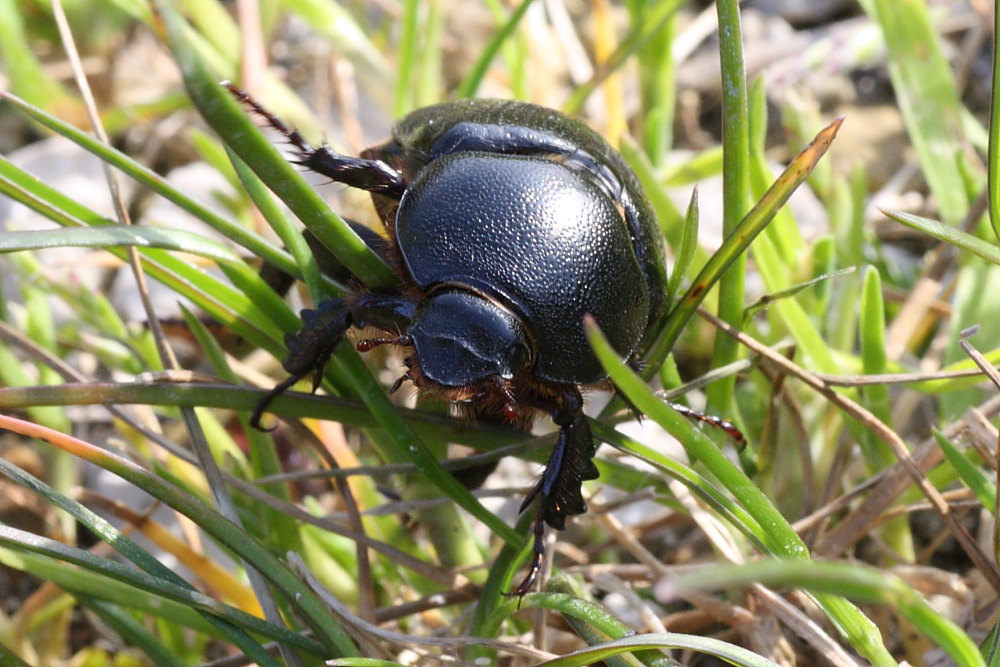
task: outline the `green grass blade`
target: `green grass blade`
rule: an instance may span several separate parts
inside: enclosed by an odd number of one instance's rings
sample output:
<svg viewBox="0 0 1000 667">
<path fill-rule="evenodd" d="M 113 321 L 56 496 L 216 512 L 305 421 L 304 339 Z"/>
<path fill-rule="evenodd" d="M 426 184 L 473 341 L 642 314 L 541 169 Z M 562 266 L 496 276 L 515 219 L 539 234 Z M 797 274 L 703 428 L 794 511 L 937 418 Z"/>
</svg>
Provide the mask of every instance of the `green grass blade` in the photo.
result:
<svg viewBox="0 0 1000 667">
<path fill-rule="evenodd" d="M 297 277 L 301 277 L 301 273 L 287 252 L 282 251 L 253 232 L 220 216 L 175 188 L 163 177 L 120 152 L 104 144 L 69 124 L 0 90 L 0 98 L 8 102 L 33 119 L 72 141 L 110 165 L 119 169 L 135 180 L 204 222 L 252 253 L 281 269 Z M 33 179 L 27 175 L 19 176 L 19 171 L 4 159 L 0 159 L 0 165 L 7 164 L 1 175 L 28 189 Z M 49 190 L 50 194 L 44 200 L 62 202 L 59 207 L 69 212 L 84 208 Z M 81 217 L 87 224 L 98 224 L 104 218 L 97 215 L 96 219 Z"/>
<path fill-rule="evenodd" d="M 123 458 L 78 439 L 1 416 L 0 421 L 8 429 L 43 440 L 82 459 L 104 468 L 140 488 L 191 519 L 205 531 L 261 572 L 297 610 L 315 632 L 315 637 L 330 651 L 343 655 L 356 653 L 352 639 L 338 626 L 316 594 L 301 582 L 295 574 L 266 547 L 240 528 L 224 518 L 200 499 L 190 495 L 176 486 Z"/>
<path fill-rule="evenodd" d="M 729 664 L 745 667 L 779 667 L 779 664 L 741 647 L 718 639 L 678 633 L 647 633 L 610 641 L 585 649 L 581 649 L 562 657 L 540 663 L 537 667 L 585 667 L 589 665 L 597 664 L 614 656 L 625 655 L 643 651 L 663 651 L 673 649 L 679 649 L 698 654 L 713 656 Z"/>
<path fill-rule="evenodd" d="M 189 35 L 190 29 L 165 0 L 156 2 L 170 37 L 169 43 L 184 78 L 186 88 L 208 124 L 296 215 L 310 230 L 359 280 L 374 288 L 394 285 L 397 281 L 394 273 L 323 200 L 296 169 L 282 157 L 278 151 L 257 128 L 241 106 L 219 82 L 219 76 L 211 71 L 200 55 Z"/>
<path fill-rule="evenodd" d="M 68 498 L 0 457 L 0 473 L 43 497 L 55 506 L 72 515 L 120 553 L 145 571 L 173 585 L 192 590 L 189 584 L 127 537 L 122 535 L 106 521 L 75 501 Z M 206 619 L 242 649 L 270 664 L 270 657 L 241 628 L 213 615 L 205 615 Z"/>
<path fill-rule="evenodd" d="M 994 482 L 956 448 L 945 435 L 935 428 L 933 434 L 945 457 L 963 483 L 973 492 L 982 507 L 995 514 L 997 506 L 997 490 Z"/>
<path fill-rule="evenodd" d="M 175 602 L 181 602 L 192 608 L 230 622 L 235 626 L 305 649 L 317 655 L 323 655 L 324 647 L 320 644 L 235 608 L 224 604 L 191 588 L 186 582 L 182 585 L 142 571 L 127 567 L 115 561 L 101 557 L 82 549 L 0 524 L 0 546 L 27 551 L 80 567 L 108 579 L 129 585 L 136 590 L 142 590 Z"/>
<path fill-rule="evenodd" d="M 463 79 L 456 91 L 456 98 L 470 98 L 475 96 L 485 76 L 490 64 L 500 49 L 517 27 L 531 5 L 533 0 L 521 0 L 520 4 L 510 15 L 506 22 L 493 34 L 480 55 Z"/>
<path fill-rule="evenodd" d="M 749 179 L 750 163 L 749 107 L 743 56 L 743 45 L 739 4 L 738 0 L 718 0 L 716 4 L 720 37 L 719 41 L 722 79 L 723 209 L 723 238 L 729 237 L 735 232 L 746 212 L 750 201 Z M 735 326 L 741 326 L 745 296 L 746 255 L 741 253 L 732 257 L 727 268 L 719 275 L 718 317 Z M 734 414 L 735 377 L 729 377 L 712 384 L 706 388 L 707 405 L 725 414 Z M 713 367 L 722 367 L 736 360 L 739 353 L 738 343 L 730 336 L 716 335 L 711 362 Z"/>
<path fill-rule="evenodd" d="M 600 67 L 591 80 L 582 85 L 576 87 L 563 107 L 563 111 L 569 115 L 576 115 L 583 107 L 590 95 L 603 83 L 605 79 L 624 65 L 630 57 L 641 50 L 659 33 L 664 29 L 675 14 L 685 3 L 681 0 L 660 0 L 645 14 L 642 22 L 632 26 L 632 30 L 620 43 L 616 49 Z"/>
<path fill-rule="evenodd" d="M 771 552 L 786 558 L 808 559 L 808 551 L 804 543 L 761 490 L 705 436 L 684 418 L 655 396 L 642 380 L 616 354 L 592 320 L 587 325 L 588 339 L 616 387 L 622 391 L 633 405 L 677 438 L 691 457 L 700 462 L 712 473 L 763 529 Z M 844 600 L 834 596 L 817 596 L 817 601 L 855 648 L 877 666 L 894 664 L 882 642 L 873 623 L 855 607 Z"/>
<path fill-rule="evenodd" d="M 988 213 L 995 234 L 1000 241 L 1000 57 L 1000 47 L 995 36 L 1000 34 L 1000 12 L 994 11 L 993 16 L 994 20 L 993 29 L 994 40 L 992 45 L 993 55 L 992 65 L 991 106 L 988 133 L 987 171 Z"/>
<path fill-rule="evenodd" d="M 77 594 L 76 598 L 86 608 L 95 614 L 128 644 L 140 649 L 157 667 L 185 667 L 186 663 L 148 630 L 132 615 L 128 614 L 117 605 L 87 596 Z"/>
<path fill-rule="evenodd" d="M 893 210 L 879 208 L 881 212 L 890 218 L 902 224 L 925 233 L 938 239 L 952 244 L 959 248 L 973 253 L 992 263 L 1000 265 L 1000 248 L 996 245 L 937 221 L 912 214 Z"/>
<path fill-rule="evenodd" d="M 8 231 L 0 236 L 0 253 L 34 250 L 63 247 L 82 247 L 99 248 L 128 246 L 158 248 L 184 252 L 209 258 L 221 263 L 242 263 L 241 259 L 228 248 L 216 241 L 200 234 L 178 230 L 131 226 L 108 225 L 100 227 L 86 227 L 67 229 L 16 231 Z"/>
<path fill-rule="evenodd" d="M 794 159 L 766 193 L 743 219 L 734 231 L 711 257 L 669 315 L 666 324 L 645 357 L 653 361 L 663 359 L 676 342 L 681 332 L 720 275 L 740 256 L 774 216 L 775 212 L 784 204 L 798 186 L 807 178 L 813 167 L 830 146 L 842 121 L 838 119 L 818 134 L 814 141 Z M 652 368 L 645 373 L 651 375 L 656 369 Z"/>
<path fill-rule="evenodd" d="M 943 614 L 936 612 L 927 601 L 900 579 L 884 571 L 851 564 L 824 562 L 782 561 L 760 561 L 738 566 L 723 566 L 686 576 L 677 582 L 678 590 L 694 590 L 722 588 L 759 583 L 772 587 L 794 587 L 843 595 L 863 602 L 887 604 L 905 617 L 932 641 L 947 652 L 955 664 L 972 667 L 985 665 L 979 650 L 967 635 Z"/>
<path fill-rule="evenodd" d="M 924 0 L 865 0 L 860 3 L 865 10 L 881 27 L 889 55 L 889 73 L 910 139 L 917 153 L 922 169 L 922 173 L 937 201 L 938 209 L 949 224 L 958 222 L 968 209 L 969 203 L 961 174 L 960 156 L 963 151 L 962 137 L 966 136 L 964 113 L 949 64 L 942 52 L 938 36 Z"/>
<path fill-rule="evenodd" d="M 229 147 L 225 145 L 225 152 L 241 185 L 261 214 L 292 256 L 301 273 L 301 278 L 306 284 L 315 304 L 321 301 L 325 293 L 331 292 L 328 284 L 325 289 L 321 288 L 323 279 L 314 256 L 301 232 L 267 189 L 263 183 Z M 340 295 L 340 291 L 332 291 L 336 295 Z"/>
</svg>

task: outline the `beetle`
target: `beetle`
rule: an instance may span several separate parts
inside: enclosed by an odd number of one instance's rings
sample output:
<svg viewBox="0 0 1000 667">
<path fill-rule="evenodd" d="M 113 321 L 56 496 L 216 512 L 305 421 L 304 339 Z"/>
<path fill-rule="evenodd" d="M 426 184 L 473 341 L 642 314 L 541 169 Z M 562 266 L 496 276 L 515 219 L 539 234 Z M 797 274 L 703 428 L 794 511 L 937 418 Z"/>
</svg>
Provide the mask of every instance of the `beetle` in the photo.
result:
<svg viewBox="0 0 1000 667">
<path fill-rule="evenodd" d="M 405 349 L 405 371 L 390 391 L 410 380 L 420 391 L 462 406 L 478 417 L 500 418 L 526 429 L 543 412 L 560 428 L 557 440 L 541 477 L 522 502 L 521 513 L 535 503 L 533 557 L 526 576 L 510 593 L 521 596 L 531 589 L 543 564 L 545 526 L 564 530 L 566 518 L 586 512 L 581 483 L 599 476 L 592 460 L 597 448 L 583 412 L 583 390 L 610 387 L 607 375 L 587 342 L 583 318 L 592 316 L 618 354 L 633 361 L 664 311 L 666 275 L 662 241 L 656 219 L 634 173 L 615 150 L 590 128 L 560 112 L 520 101 L 474 99 L 443 103 L 414 111 L 396 123 L 390 139 L 353 157 L 337 154 L 325 145 L 315 148 L 242 91 L 230 85 L 232 93 L 279 132 L 298 150 L 298 163 L 345 185 L 369 191 L 389 241 L 367 241 L 400 276 L 397 290 L 357 291 L 302 311 L 303 329 L 286 337 L 288 355 L 282 363 L 289 376 L 259 401 L 250 421 L 256 428 L 271 401 L 310 373 L 315 373 L 313 391 L 330 356 L 349 328 L 375 327 L 387 335 L 357 342 L 359 352 L 390 344 Z"/>
</svg>

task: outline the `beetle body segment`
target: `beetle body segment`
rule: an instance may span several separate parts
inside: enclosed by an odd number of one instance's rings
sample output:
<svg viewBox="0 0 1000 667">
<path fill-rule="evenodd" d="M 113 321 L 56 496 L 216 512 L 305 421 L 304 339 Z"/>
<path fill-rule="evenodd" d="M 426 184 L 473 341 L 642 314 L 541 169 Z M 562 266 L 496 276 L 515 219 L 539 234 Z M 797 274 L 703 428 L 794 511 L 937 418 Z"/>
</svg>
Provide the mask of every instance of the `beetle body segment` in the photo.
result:
<svg viewBox="0 0 1000 667">
<path fill-rule="evenodd" d="M 565 165 L 569 169 L 588 174 L 622 210 L 636 258 L 642 270 L 649 299 L 649 325 L 663 313 L 666 277 L 661 234 L 651 207 L 635 175 L 618 153 L 597 133 L 582 123 L 556 111 L 536 105 L 510 100 L 475 99 L 442 103 L 415 110 L 395 124 L 390 142 L 362 152 L 364 157 L 385 161 L 398 169 L 409 182 L 425 166 L 443 156 L 466 152 L 534 156 Z"/>
<path fill-rule="evenodd" d="M 426 166 L 403 195 L 395 219 L 395 238 L 407 271 L 417 287 L 426 291 L 442 284 L 468 287 L 504 304 L 521 317 L 535 344 L 532 374 L 540 379 L 571 384 L 591 384 L 607 377 L 587 343 L 583 326 L 583 315 L 592 314 L 618 353 L 628 358 L 635 350 L 650 318 L 650 301 L 643 274 L 618 207 L 586 176 L 557 163 L 533 157 L 472 152 L 444 156 Z"/>
<path fill-rule="evenodd" d="M 442 386 L 459 387 L 471 385 L 491 376 L 510 381 L 528 362 L 532 354 L 529 340 L 519 318 L 507 309 L 487 299 L 464 290 L 446 290 L 435 294 L 422 301 L 416 312 L 408 332 L 412 339 L 422 373 L 431 381 Z"/>
</svg>

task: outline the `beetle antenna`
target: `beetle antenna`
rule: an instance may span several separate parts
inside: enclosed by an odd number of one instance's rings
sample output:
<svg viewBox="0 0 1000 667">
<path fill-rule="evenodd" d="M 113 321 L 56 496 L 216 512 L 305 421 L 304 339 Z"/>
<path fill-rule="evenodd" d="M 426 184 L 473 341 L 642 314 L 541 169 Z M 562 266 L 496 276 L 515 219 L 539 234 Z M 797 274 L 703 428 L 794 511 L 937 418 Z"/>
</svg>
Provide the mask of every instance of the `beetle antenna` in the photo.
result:
<svg viewBox="0 0 1000 667">
<path fill-rule="evenodd" d="M 399 336 L 365 339 L 358 341 L 356 345 L 357 352 L 367 352 L 379 346 L 386 345 L 394 345 L 408 347 L 413 345 L 412 337 L 408 335 L 403 335 Z"/>
<path fill-rule="evenodd" d="M 683 416 L 689 419 L 709 424 L 724 431 L 727 435 L 733 439 L 738 449 L 743 449 L 747 442 L 745 437 L 741 431 L 733 422 L 728 419 L 713 415 L 707 414 L 691 408 L 683 404 L 666 401 L 669 406 Z"/>
</svg>

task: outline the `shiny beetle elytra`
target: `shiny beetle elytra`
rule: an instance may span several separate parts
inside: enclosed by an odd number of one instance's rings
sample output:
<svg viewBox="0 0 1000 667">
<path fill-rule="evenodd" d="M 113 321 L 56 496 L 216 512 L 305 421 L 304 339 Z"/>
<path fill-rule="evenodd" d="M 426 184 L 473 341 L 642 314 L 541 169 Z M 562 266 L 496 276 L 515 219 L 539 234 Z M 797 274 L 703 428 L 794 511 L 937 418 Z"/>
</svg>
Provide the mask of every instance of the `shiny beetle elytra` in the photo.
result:
<svg viewBox="0 0 1000 667">
<path fill-rule="evenodd" d="M 417 110 L 396 123 L 390 141 L 364 151 L 360 159 L 336 154 L 325 146 L 315 149 L 239 89 L 230 90 L 296 146 L 300 164 L 343 184 L 370 191 L 389 241 L 371 246 L 399 273 L 400 287 L 391 291 L 361 291 L 302 312 L 303 330 L 286 338 L 289 354 L 282 364 L 290 376 L 260 400 L 251 420 L 256 427 L 269 402 L 312 371 L 318 375 L 349 327 L 374 326 L 387 336 L 357 342 L 360 352 L 385 343 L 405 348 L 405 372 L 392 389 L 409 380 L 421 391 L 467 407 L 478 416 L 501 418 L 525 427 L 540 413 L 547 413 L 561 430 L 542 477 L 524 499 L 522 511 L 535 502 L 534 555 L 527 576 L 511 593 L 519 596 L 530 590 L 543 563 L 544 525 L 563 530 L 566 518 L 586 512 L 581 482 L 599 476 L 592 459 L 597 450 L 583 411 L 581 388 L 608 387 L 607 376 L 585 338 L 584 316 L 591 315 L 620 356 L 633 358 L 644 335 L 664 311 L 665 271 L 661 236 L 653 214 L 636 178 L 618 154 L 595 131 L 556 111 L 517 101 L 471 100 L 446 103 Z"/>
</svg>

